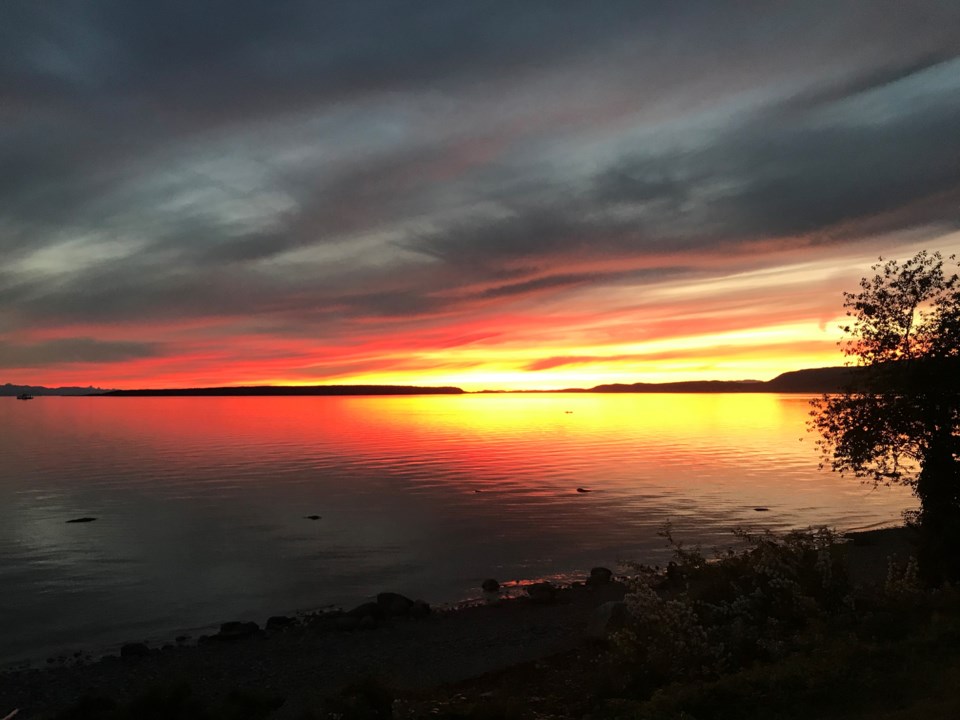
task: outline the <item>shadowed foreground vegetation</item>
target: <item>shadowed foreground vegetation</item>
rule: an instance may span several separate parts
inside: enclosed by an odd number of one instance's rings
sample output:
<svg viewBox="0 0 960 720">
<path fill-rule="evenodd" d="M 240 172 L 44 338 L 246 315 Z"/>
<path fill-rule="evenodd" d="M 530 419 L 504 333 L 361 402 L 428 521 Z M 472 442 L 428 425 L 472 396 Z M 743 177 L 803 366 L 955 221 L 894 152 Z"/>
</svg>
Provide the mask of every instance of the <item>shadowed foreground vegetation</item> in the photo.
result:
<svg viewBox="0 0 960 720">
<path fill-rule="evenodd" d="M 122 705 L 102 696 L 90 696 L 55 717 L 65 720 L 148 718 L 189 718 L 199 720 L 253 720 L 278 717 L 318 720 L 328 718 L 614 718 L 712 720 L 763 718 L 960 718 L 960 594 L 950 585 L 930 590 L 919 584 L 915 561 L 891 559 L 886 579 L 869 586 L 852 586 L 845 562 L 845 545 L 829 530 L 779 536 L 737 533 L 739 545 L 712 558 L 674 542 L 668 530 L 665 534 L 674 547 L 674 558 L 666 568 L 632 565 L 621 625 L 606 641 L 427 692 L 389 686 L 373 678 L 359 678 L 335 694 L 317 698 L 315 708 L 290 714 L 281 697 L 247 687 L 217 701 L 201 702 L 188 684 L 158 685 L 155 690 Z"/>
</svg>

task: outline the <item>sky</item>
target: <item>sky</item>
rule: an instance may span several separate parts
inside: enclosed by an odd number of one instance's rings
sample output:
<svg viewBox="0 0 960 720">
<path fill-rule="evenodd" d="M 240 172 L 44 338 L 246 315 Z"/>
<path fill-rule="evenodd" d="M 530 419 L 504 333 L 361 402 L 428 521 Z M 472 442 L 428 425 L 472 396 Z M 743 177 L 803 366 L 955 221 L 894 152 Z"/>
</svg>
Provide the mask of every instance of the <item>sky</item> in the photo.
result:
<svg viewBox="0 0 960 720">
<path fill-rule="evenodd" d="M 460 386 L 466 389 L 557 388 L 615 382 L 770 378 L 785 370 L 843 364 L 837 345 L 844 290 L 852 290 L 879 256 L 904 259 L 922 248 L 960 253 L 960 3 L 950 0 L 751 2 L 386 1 L 314 2 L 67 0 L 2 0 L 0 21 L 0 382 L 133 388 L 225 385 L 383 383 Z"/>
</svg>

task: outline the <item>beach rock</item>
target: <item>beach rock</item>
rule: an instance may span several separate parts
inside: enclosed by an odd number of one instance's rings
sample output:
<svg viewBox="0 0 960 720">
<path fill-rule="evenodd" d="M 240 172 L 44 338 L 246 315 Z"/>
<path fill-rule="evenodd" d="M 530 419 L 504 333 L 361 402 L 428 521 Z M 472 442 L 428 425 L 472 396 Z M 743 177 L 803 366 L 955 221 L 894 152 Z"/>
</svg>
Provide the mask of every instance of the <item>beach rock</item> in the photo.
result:
<svg viewBox="0 0 960 720">
<path fill-rule="evenodd" d="M 390 616 L 406 616 L 410 611 L 414 603 L 411 599 L 401 594 L 390 592 L 378 593 L 376 603 L 382 610 L 385 615 Z"/>
<path fill-rule="evenodd" d="M 591 569 L 587 584 L 593 586 L 602 586 L 610 583 L 612 579 L 612 571 L 605 567 L 595 567 Z"/>
<path fill-rule="evenodd" d="M 587 493 L 591 492 L 591 490 L 586 488 L 580 487 L 576 488 L 576 492 L 581 493 Z"/>
<path fill-rule="evenodd" d="M 629 615 L 626 602 L 622 601 L 609 601 L 597 607 L 593 612 L 587 626 L 585 633 L 588 638 L 601 640 L 605 639 L 612 633 L 625 627 L 629 619 Z"/>
<path fill-rule="evenodd" d="M 489 592 L 485 590 L 482 594 L 482 597 L 485 604 L 490 605 L 494 605 L 498 604 L 503 600 L 499 591 Z"/>
<path fill-rule="evenodd" d="M 494 593 L 499 592 L 500 588 L 500 584 L 497 580 L 492 578 L 488 578 L 483 581 L 481 585 L 482 590 L 486 593 Z"/>
<path fill-rule="evenodd" d="M 540 604 L 548 604 L 553 602 L 556 598 L 557 588 L 548 582 L 540 582 L 529 585 L 525 589 L 528 595 L 533 602 Z"/>
<path fill-rule="evenodd" d="M 359 619 L 368 616 L 378 619 L 384 616 L 385 612 L 382 606 L 376 602 L 367 602 L 356 607 L 347 612 L 347 616 Z"/>
<path fill-rule="evenodd" d="M 251 622 L 232 621 L 221 624 L 220 631 L 214 636 L 216 640 L 227 641 L 234 641 L 250 637 L 259 633 L 260 629 L 257 623 Z"/>
<path fill-rule="evenodd" d="M 422 619 L 430 615 L 431 609 L 429 603 L 419 599 L 414 602 L 409 611 L 409 617 L 416 619 Z"/>
<path fill-rule="evenodd" d="M 265 629 L 269 631 L 275 631 L 290 626 L 295 622 L 293 618 L 286 616 L 272 616 L 266 621 Z"/>
<path fill-rule="evenodd" d="M 120 657 L 124 658 L 145 657 L 150 655 L 150 649 L 145 643 L 127 643 L 122 646 L 120 652 Z"/>
<path fill-rule="evenodd" d="M 332 625 L 334 629 L 342 631 L 351 631 L 357 629 L 359 622 L 359 618 L 356 616 L 352 616 L 348 614 L 343 614 L 334 619 Z"/>
<path fill-rule="evenodd" d="M 378 624 L 377 619 L 371 615 L 365 615 L 361 617 L 357 626 L 360 630 L 368 630 L 375 629 Z"/>
<path fill-rule="evenodd" d="M 501 587 L 499 582 L 493 578 L 488 578 L 483 581 L 481 585 L 483 593 L 483 599 L 486 604 L 491 605 L 497 604 L 501 601 L 500 590 Z"/>
<path fill-rule="evenodd" d="M 94 517 L 81 517 L 79 518 L 71 519 L 66 521 L 67 524 L 80 523 L 90 523 L 98 519 Z"/>
</svg>

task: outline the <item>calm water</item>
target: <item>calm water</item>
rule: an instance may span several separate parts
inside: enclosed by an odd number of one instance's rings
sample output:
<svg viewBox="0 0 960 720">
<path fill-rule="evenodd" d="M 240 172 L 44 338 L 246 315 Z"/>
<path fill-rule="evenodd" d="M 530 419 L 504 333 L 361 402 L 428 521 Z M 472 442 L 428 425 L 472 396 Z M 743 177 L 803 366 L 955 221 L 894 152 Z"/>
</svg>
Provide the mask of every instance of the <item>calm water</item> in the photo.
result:
<svg viewBox="0 0 960 720">
<path fill-rule="evenodd" d="M 804 438 L 807 398 L 770 395 L 492 395 L 488 396 L 311 398 L 38 398 L 30 402 L 0 398 L 0 662 L 146 639 L 157 641 L 231 619 L 264 620 L 269 614 L 358 602 L 381 590 L 394 590 L 439 603 L 473 597 L 481 580 L 492 575 L 502 581 L 566 576 L 625 559 L 658 561 L 666 555 L 656 531 L 669 519 L 681 538 L 710 545 L 728 542 L 730 529 L 739 525 L 780 529 L 826 524 L 845 529 L 895 521 L 913 499 L 902 489 L 875 490 L 819 470 L 812 436 Z M 83 515 L 99 519 L 83 525 L 64 522 Z"/>
</svg>

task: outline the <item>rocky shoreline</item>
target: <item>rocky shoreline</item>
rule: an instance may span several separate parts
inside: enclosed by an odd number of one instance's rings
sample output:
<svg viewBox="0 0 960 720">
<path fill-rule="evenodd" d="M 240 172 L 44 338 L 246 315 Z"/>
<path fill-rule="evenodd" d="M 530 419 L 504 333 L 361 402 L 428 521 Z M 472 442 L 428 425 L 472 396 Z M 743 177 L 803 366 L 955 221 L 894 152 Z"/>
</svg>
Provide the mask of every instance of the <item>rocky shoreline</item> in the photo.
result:
<svg viewBox="0 0 960 720">
<path fill-rule="evenodd" d="M 596 632 L 597 608 L 621 600 L 627 589 L 606 570 L 597 568 L 586 581 L 561 588 L 543 582 L 524 587 L 523 596 L 506 599 L 492 581 L 484 582 L 485 603 L 439 609 L 395 593 L 382 593 L 374 600 L 347 611 L 325 611 L 299 617 L 274 616 L 263 625 L 244 622 L 225 623 L 216 634 L 154 648 L 138 642 L 125 645 L 119 654 L 91 662 L 76 662 L 40 669 L 10 671 L 0 674 L 0 714 L 19 708 L 18 719 L 49 717 L 85 696 L 106 695 L 119 701 L 139 695 L 158 684 L 187 683 L 202 700 L 214 701 L 239 688 L 252 688 L 284 701 L 270 718 L 299 718 L 322 698 L 359 678 L 374 678 L 379 682 L 413 692 L 424 691 L 575 649 Z M 860 583 L 883 582 L 888 556 L 909 554 L 909 531 L 901 527 L 851 533 L 846 547 L 850 571 Z"/>
<path fill-rule="evenodd" d="M 8 671 L 0 675 L 0 711 L 20 709 L 19 718 L 46 717 L 86 696 L 107 695 L 120 701 L 140 694 L 159 683 L 187 682 L 202 699 L 215 700 L 236 689 L 252 687 L 284 699 L 283 705 L 271 718 L 298 717 L 324 695 L 336 691 L 352 679 L 370 677 L 394 686 L 414 689 L 435 687 L 568 650 L 581 643 L 589 619 L 596 606 L 622 598 L 626 588 L 604 572 L 602 584 L 594 579 L 563 588 L 540 582 L 525 587 L 524 595 L 494 602 L 488 590 L 486 602 L 440 609 L 395 593 L 382 593 L 374 600 L 347 611 L 325 611 L 299 617 L 274 616 L 261 627 L 253 622 L 227 622 L 214 634 L 153 649 L 142 643 L 127 643 L 118 653 L 93 662 L 70 662 L 46 668 Z"/>
</svg>

